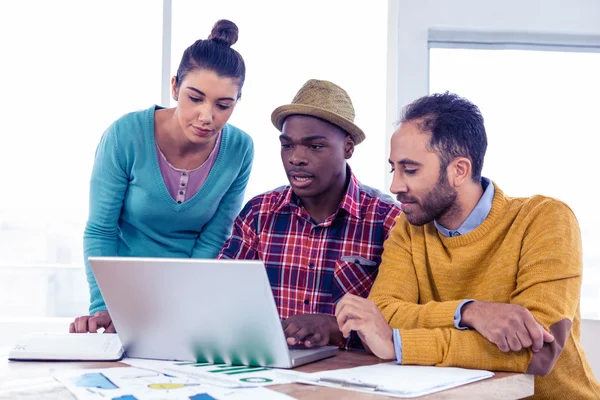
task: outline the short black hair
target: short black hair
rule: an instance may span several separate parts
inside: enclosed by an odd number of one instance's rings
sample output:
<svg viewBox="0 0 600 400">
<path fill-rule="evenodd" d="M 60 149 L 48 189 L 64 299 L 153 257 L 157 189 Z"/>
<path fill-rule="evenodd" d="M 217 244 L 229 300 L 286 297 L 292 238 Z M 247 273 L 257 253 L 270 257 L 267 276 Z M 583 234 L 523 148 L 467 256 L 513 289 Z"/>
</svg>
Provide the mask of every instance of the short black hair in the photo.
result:
<svg viewBox="0 0 600 400">
<path fill-rule="evenodd" d="M 429 144 L 430 149 L 437 152 L 440 156 L 442 172 L 456 157 L 464 157 L 470 159 L 472 166 L 472 179 L 475 183 L 480 181 L 484 158 L 487 147 L 487 137 L 481 112 L 477 106 L 466 99 L 449 92 L 428 95 L 418 99 L 405 107 L 401 120 L 402 123 L 420 120 L 419 127 L 421 131 L 432 134 Z"/>
</svg>

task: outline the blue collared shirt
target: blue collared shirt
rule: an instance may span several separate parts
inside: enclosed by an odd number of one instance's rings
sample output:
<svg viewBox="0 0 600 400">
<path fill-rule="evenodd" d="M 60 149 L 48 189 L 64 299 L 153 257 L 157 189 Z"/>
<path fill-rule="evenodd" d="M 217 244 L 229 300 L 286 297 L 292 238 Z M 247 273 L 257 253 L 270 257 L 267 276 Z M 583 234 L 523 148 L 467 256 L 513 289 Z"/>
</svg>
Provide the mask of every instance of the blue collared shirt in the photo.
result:
<svg viewBox="0 0 600 400">
<path fill-rule="evenodd" d="M 484 192 L 476 206 L 459 228 L 455 230 L 450 230 L 434 220 L 434 225 L 443 236 L 448 237 L 454 237 L 467 234 L 473 231 L 483 223 L 491 210 L 495 191 L 490 179 L 482 177 L 481 182 Z M 393 338 L 397 361 L 400 365 L 402 361 L 402 342 L 400 333 L 398 329 L 393 329 Z M 461 320 L 461 312 L 463 306 L 475 300 L 467 299 L 460 303 L 455 312 L 454 317 L 454 324 L 457 330 L 465 330 L 469 328 L 460 326 Z"/>
<path fill-rule="evenodd" d="M 477 205 L 457 230 L 450 230 L 446 228 L 437 221 L 433 221 L 435 226 L 441 234 L 447 237 L 453 237 L 467 234 L 476 229 L 487 217 L 491 209 L 495 191 L 494 186 L 488 178 L 482 177 L 481 182 L 484 192 Z"/>
</svg>

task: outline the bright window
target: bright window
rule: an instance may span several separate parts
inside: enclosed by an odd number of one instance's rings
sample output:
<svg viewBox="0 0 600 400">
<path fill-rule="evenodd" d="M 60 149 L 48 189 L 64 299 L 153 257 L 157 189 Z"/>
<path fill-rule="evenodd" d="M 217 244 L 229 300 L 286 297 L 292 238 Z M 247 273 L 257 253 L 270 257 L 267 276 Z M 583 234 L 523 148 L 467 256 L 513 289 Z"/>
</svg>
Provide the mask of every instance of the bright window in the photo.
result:
<svg viewBox="0 0 600 400">
<path fill-rule="evenodd" d="M 596 142 L 600 132 L 597 121 L 600 87 L 600 53 L 592 53 L 522 50 L 500 50 L 433 48 L 430 52 L 430 93 L 449 90 L 467 98 L 479 106 L 484 117 L 488 136 L 488 149 L 482 174 L 495 181 L 508 196 L 527 196 L 542 194 L 560 199 L 571 207 L 578 219 L 582 234 L 584 258 L 584 269 L 581 304 L 582 318 L 600 318 L 600 236 L 600 216 L 598 212 L 597 181 L 598 164 Z"/>
<path fill-rule="evenodd" d="M 83 269 L 82 237 L 88 210 L 89 180 L 96 147 L 103 132 L 111 122 L 124 113 L 147 107 L 160 101 L 162 18 L 162 0 L 150 0 L 89 2 L 74 0 L 50 1 L 13 1 L 0 3 L 0 35 L 2 42 L 2 62 L 0 66 L 0 109 L 3 113 L 0 141 L 0 179 L 2 186 L 0 201 L 0 318 L 13 317 L 72 316 L 87 312 L 89 297 Z"/>
</svg>

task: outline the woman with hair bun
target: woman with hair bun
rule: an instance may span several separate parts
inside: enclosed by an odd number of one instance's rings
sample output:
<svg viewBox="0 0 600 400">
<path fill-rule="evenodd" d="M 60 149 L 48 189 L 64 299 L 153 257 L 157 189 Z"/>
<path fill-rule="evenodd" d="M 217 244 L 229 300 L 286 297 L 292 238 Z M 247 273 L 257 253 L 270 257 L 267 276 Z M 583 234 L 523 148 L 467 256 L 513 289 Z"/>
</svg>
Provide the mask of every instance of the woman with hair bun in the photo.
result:
<svg viewBox="0 0 600 400">
<path fill-rule="evenodd" d="M 172 95 L 177 104 L 174 108 L 165 108 L 157 105 L 127 114 L 115 121 L 104 133 L 97 148 L 90 186 L 89 216 L 84 233 L 84 256 L 90 292 L 89 316 L 78 317 L 69 327 L 72 333 L 95 332 L 101 327 L 108 333 L 115 330 L 88 262 L 88 256 L 113 256 L 215 258 L 231 232 L 233 221 L 241 207 L 253 160 L 253 142 L 245 132 L 227 123 L 240 97 L 245 78 L 245 65 L 242 56 L 230 46 L 237 42 L 238 28 L 232 21 L 220 20 L 215 24 L 209 37 L 197 41 L 185 50 L 176 74 L 171 80 Z"/>
</svg>

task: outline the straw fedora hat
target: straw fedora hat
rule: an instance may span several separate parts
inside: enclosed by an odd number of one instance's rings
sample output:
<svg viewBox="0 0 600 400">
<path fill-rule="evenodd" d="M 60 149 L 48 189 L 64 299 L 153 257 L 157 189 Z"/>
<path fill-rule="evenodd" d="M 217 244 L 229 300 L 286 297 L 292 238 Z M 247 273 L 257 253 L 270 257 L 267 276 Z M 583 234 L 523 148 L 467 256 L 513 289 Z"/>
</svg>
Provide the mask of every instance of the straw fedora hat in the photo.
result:
<svg viewBox="0 0 600 400">
<path fill-rule="evenodd" d="M 291 115 L 306 115 L 316 117 L 331 123 L 342 129 L 350 135 L 356 145 L 362 142 L 365 138 L 365 134 L 359 127 L 354 124 L 355 112 L 350 98 L 346 91 L 332 82 L 321 80 L 311 79 L 306 82 L 298 92 L 290 104 L 281 106 L 275 109 L 271 116 L 272 123 L 281 132 L 285 118 Z"/>
</svg>

